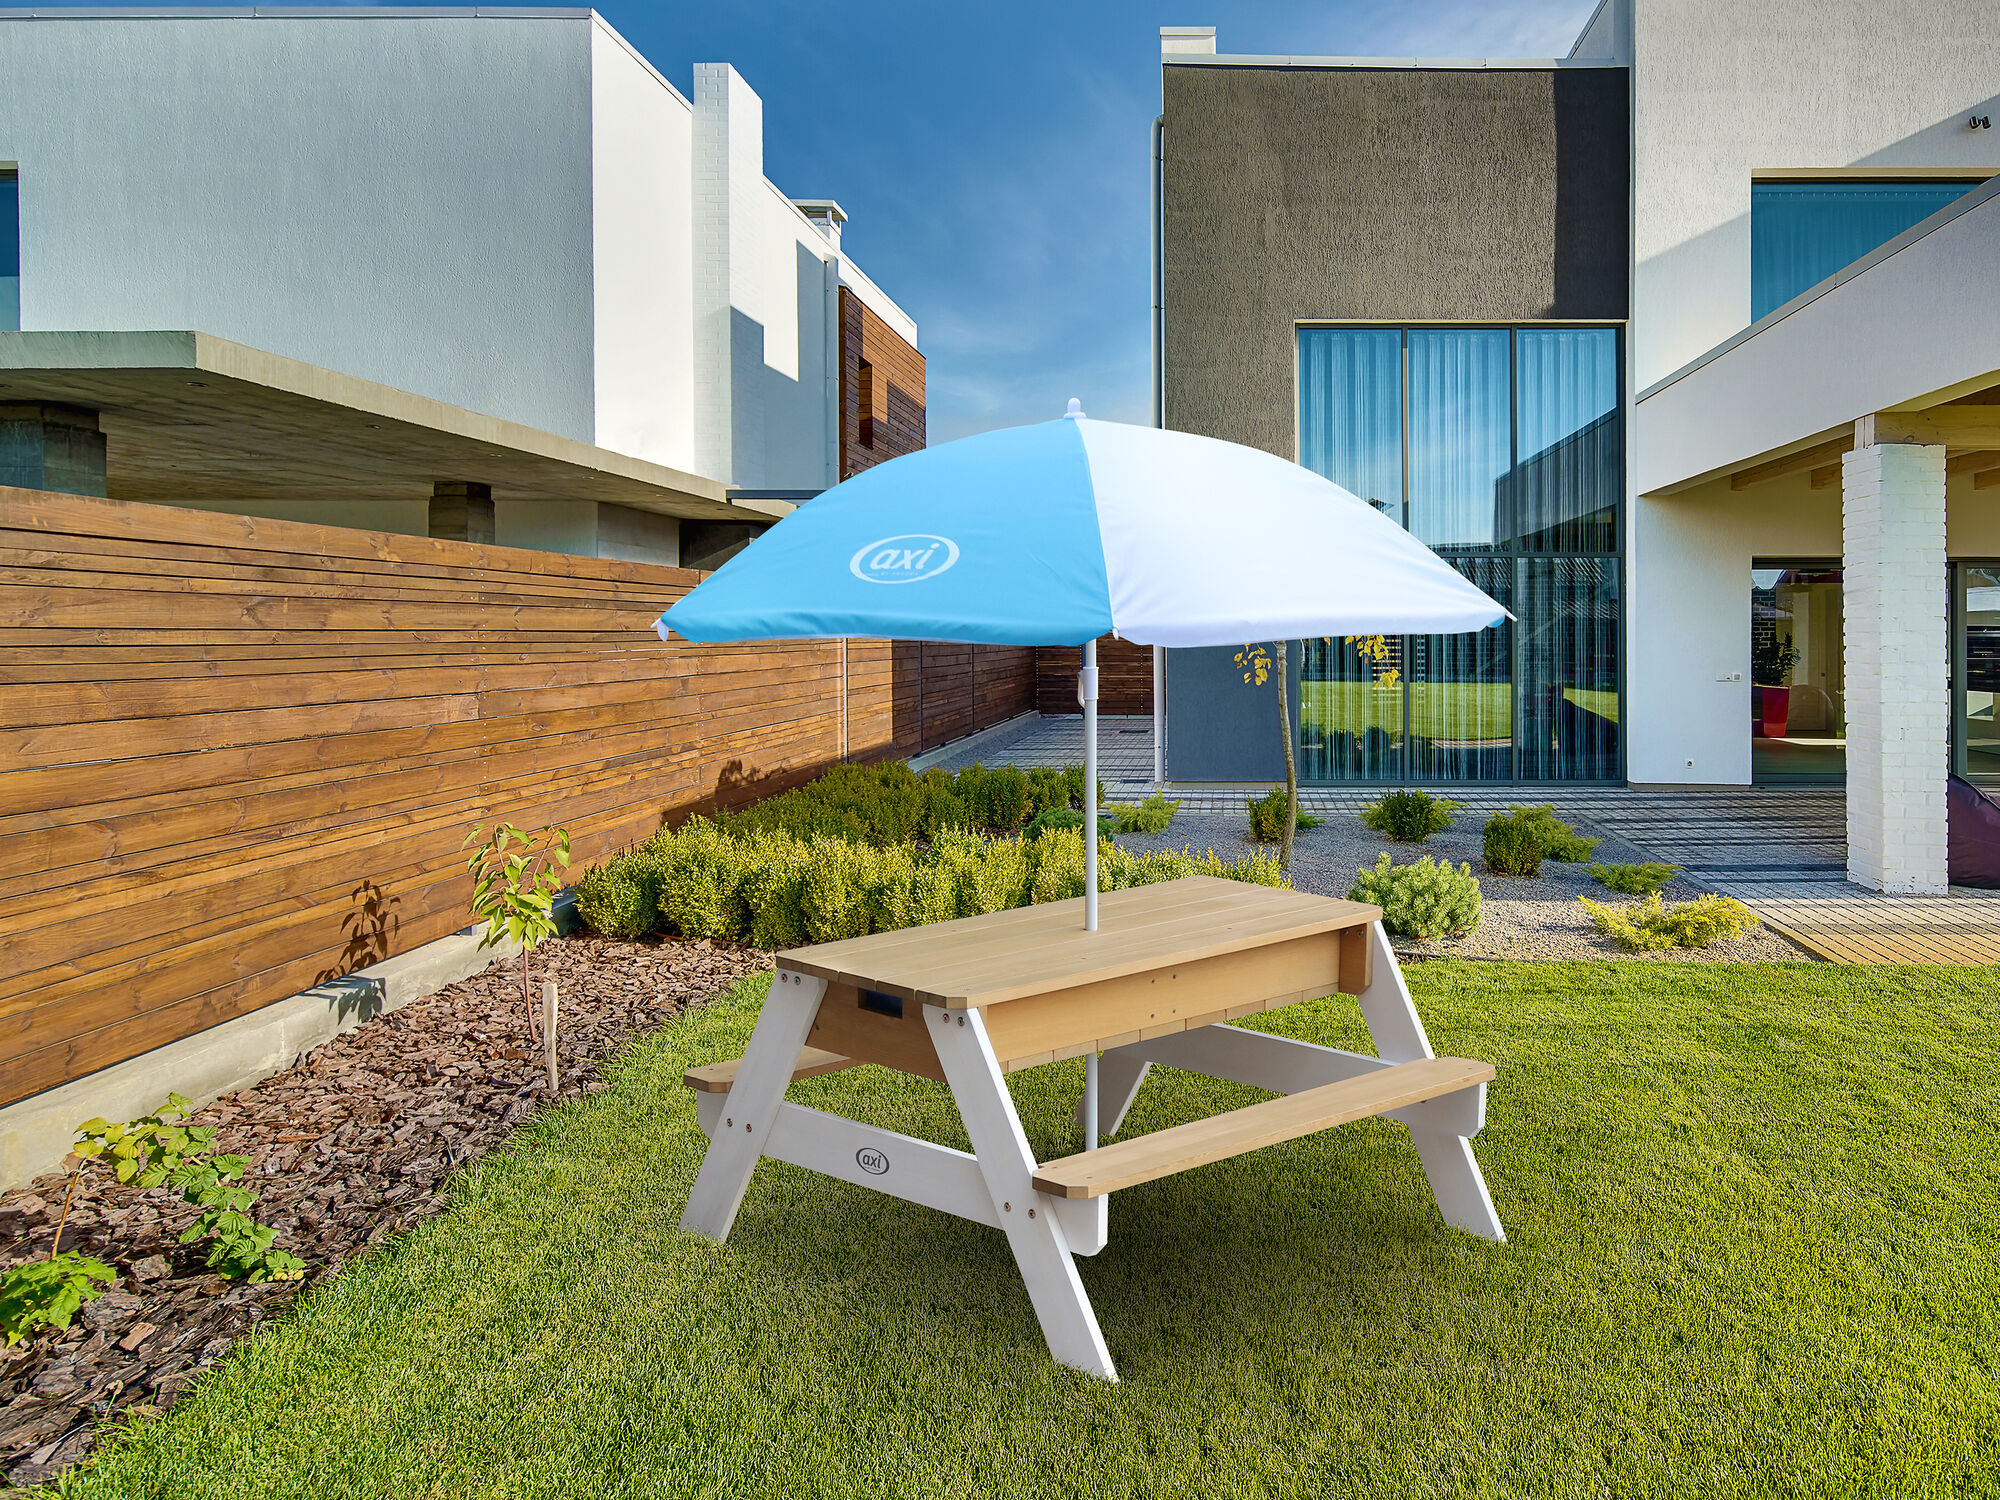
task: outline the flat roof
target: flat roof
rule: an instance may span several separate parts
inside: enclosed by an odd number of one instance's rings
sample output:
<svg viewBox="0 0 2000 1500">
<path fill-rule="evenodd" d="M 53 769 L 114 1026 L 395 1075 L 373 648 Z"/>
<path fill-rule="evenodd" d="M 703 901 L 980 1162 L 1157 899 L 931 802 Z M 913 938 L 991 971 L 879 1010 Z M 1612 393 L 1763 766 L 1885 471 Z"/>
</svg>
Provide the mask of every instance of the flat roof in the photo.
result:
<svg viewBox="0 0 2000 1500">
<path fill-rule="evenodd" d="M 508 500 L 596 500 L 688 519 L 764 522 L 790 512 L 789 502 L 731 497 L 721 482 L 194 331 L 0 331 L 0 404 L 44 402 L 94 409 L 107 439 L 107 488 L 112 498 L 171 504 L 211 500 L 344 499 L 427 499 L 438 480 L 480 482 Z"/>
</svg>

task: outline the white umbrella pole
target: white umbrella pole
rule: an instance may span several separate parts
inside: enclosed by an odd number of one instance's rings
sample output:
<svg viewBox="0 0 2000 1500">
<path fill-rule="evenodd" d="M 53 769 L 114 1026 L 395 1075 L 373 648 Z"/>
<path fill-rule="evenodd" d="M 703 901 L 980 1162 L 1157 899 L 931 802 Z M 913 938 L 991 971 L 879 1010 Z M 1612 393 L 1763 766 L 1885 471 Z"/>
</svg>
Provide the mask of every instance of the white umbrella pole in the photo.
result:
<svg viewBox="0 0 2000 1500">
<path fill-rule="evenodd" d="M 1085 771 L 1085 931 L 1098 931 L 1098 821 L 1096 801 L 1097 777 L 1097 666 L 1096 643 L 1094 639 L 1084 643 L 1078 695 L 1083 709 Z"/>
</svg>

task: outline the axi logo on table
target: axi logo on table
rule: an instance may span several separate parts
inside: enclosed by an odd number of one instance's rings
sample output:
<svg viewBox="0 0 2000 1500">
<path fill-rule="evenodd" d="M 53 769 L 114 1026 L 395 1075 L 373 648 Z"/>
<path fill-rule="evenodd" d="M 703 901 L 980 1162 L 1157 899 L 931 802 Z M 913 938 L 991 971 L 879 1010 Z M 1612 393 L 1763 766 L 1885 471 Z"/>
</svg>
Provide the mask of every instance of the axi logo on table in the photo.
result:
<svg viewBox="0 0 2000 1500">
<path fill-rule="evenodd" d="M 860 580 L 881 584 L 909 584 L 935 578 L 954 565 L 959 557 L 958 544 L 946 537 L 929 534 L 904 534 L 880 539 L 861 547 L 850 560 L 850 571 Z"/>
</svg>

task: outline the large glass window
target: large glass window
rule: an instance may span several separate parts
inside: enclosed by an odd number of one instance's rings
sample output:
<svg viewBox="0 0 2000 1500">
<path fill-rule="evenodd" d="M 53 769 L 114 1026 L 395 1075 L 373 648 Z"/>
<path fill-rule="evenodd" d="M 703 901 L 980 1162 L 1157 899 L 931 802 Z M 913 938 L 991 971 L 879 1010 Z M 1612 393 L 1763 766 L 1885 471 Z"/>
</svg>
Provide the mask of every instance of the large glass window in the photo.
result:
<svg viewBox="0 0 2000 1500">
<path fill-rule="evenodd" d="M 1752 320 L 1759 319 L 1918 223 L 1971 189 L 1971 182 L 1862 181 L 1756 182 L 1752 188 L 1751 235 Z"/>
<path fill-rule="evenodd" d="M 15 330 L 19 328 L 19 279 L 20 267 L 19 244 L 18 180 L 13 173 L 0 172 L 0 330 Z"/>
<path fill-rule="evenodd" d="M 1301 461 L 1391 514 L 1520 619 L 1481 632 L 1457 636 L 1327 639 L 1305 642 L 1301 661 L 1300 774 L 1315 782 L 1608 780 L 1620 776 L 1620 547 L 1624 465 L 1619 336 L 1613 328 L 1308 328 L 1299 332 Z"/>
</svg>

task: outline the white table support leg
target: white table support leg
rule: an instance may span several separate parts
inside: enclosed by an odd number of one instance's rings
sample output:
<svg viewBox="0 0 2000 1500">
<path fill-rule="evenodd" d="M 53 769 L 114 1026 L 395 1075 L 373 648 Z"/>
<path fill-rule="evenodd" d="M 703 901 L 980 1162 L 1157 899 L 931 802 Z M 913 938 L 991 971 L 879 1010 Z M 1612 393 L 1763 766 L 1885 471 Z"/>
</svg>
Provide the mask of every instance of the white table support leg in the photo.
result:
<svg viewBox="0 0 2000 1500">
<path fill-rule="evenodd" d="M 1049 1199 L 1031 1186 L 1036 1164 L 978 1011 L 950 1011 L 927 1005 L 924 1014 L 939 1058 L 1052 1355 L 1057 1362 L 1113 1382 L 1118 1377 L 1076 1267 L 1074 1256 Z"/>
<path fill-rule="evenodd" d="M 720 1243 L 727 1238 L 756 1164 L 761 1156 L 826 989 L 825 981 L 780 969 L 775 974 L 741 1066 L 722 1108 L 722 1124 L 710 1141 L 679 1227 Z"/>
<path fill-rule="evenodd" d="M 1448 1224 L 1498 1242 L 1505 1242 L 1505 1234 L 1468 1141 L 1464 1136 L 1411 1122 L 1412 1135 L 1440 1212 Z M 1435 1056 L 1382 923 L 1371 924 L 1372 980 L 1358 1000 L 1379 1056 L 1393 1063 Z"/>
<path fill-rule="evenodd" d="M 1115 1050 L 1098 1054 L 1096 1105 L 1099 1137 L 1115 1135 L 1121 1127 L 1151 1064 Z M 1085 1100 L 1079 1102 L 1076 1117 L 1077 1129 L 1088 1138 L 1089 1127 L 1087 1110 L 1090 1092 L 1087 1087 Z"/>
</svg>

